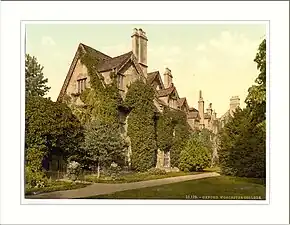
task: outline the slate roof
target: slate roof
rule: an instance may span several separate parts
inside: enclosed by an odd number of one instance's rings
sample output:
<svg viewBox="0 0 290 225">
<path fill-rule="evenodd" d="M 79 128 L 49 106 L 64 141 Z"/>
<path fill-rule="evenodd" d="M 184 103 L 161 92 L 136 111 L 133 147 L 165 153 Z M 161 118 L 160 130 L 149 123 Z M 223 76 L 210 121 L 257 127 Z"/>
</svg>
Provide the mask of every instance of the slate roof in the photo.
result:
<svg viewBox="0 0 290 225">
<path fill-rule="evenodd" d="M 189 108 L 189 111 L 198 112 L 198 110 L 193 107 Z"/>
<path fill-rule="evenodd" d="M 121 66 L 132 56 L 133 52 L 131 51 L 129 52 L 124 54 L 116 57 L 105 60 L 102 61 L 98 66 L 98 71 L 101 72 L 107 71 L 112 69 L 117 68 Z"/>
<path fill-rule="evenodd" d="M 81 42 L 80 45 L 84 48 L 87 53 L 91 55 L 100 60 L 105 60 L 112 59 L 111 57 L 99 51 L 98 51 L 91 47 L 83 44 Z"/>
<path fill-rule="evenodd" d="M 159 71 L 153 71 L 155 72 L 151 72 L 147 74 L 147 83 L 150 84 L 153 82 L 156 77 L 157 76 L 158 76 Z"/>
<path fill-rule="evenodd" d="M 180 107 L 185 103 L 186 99 L 185 97 L 183 98 L 181 98 L 177 100 L 178 107 L 179 105 Z"/>
<path fill-rule="evenodd" d="M 171 94 L 175 89 L 175 87 L 173 86 L 165 89 L 161 89 L 157 91 L 158 97 L 163 97 Z"/>
</svg>

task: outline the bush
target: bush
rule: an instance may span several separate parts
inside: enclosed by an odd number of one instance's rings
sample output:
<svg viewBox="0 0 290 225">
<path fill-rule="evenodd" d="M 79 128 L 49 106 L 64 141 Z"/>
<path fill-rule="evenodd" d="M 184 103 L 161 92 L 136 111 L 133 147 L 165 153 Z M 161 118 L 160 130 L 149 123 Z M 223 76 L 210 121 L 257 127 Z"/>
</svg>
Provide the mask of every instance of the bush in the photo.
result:
<svg viewBox="0 0 290 225">
<path fill-rule="evenodd" d="M 73 161 L 69 162 L 69 163 L 67 167 L 67 175 L 70 179 L 74 181 L 77 180 L 81 172 L 81 166 L 78 162 Z"/>
<path fill-rule="evenodd" d="M 180 157 L 179 169 L 180 169 L 186 172 L 193 171 L 202 171 L 202 170 L 210 165 L 210 149 L 203 145 L 199 134 L 193 134 L 188 141 L 185 147 L 181 152 Z"/>
<path fill-rule="evenodd" d="M 148 174 L 153 175 L 162 175 L 166 174 L 166 171 L 158 168 L 152 168 L 148 170 Z"/>
<path fill-rule="evenodd" d="M 47 186 L 48 182 L 48 178 L 45 176 L 44 172 L 40 171 L 34 172 L 29 166 L 25 166 L 25 183 L 27 188 L 38 188 Z"/>
</svg>

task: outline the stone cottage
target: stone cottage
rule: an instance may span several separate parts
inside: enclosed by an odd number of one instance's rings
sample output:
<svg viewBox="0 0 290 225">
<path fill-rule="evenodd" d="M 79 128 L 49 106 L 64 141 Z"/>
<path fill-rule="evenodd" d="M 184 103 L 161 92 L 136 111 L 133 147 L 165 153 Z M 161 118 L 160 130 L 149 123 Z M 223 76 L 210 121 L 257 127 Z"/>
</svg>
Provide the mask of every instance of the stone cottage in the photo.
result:
<svg viewBox="0 0 290 225">
<path fill-rule="evenodd" d="M 192 129 L 199 129 L 206 128 L 216 132 L 216 128 L 215 128 L 217 121 L 216 114 L 212 109 L 212 103 L 205 113 L 204 108 L 204 103 L 201 90 L 198 103 L 198 110 L 189 106 L 185 97 L 180 97 L 177 90 L 173 82 L 173 76 L 172 71 L 168 68 L 166 68 L 163 74 L 163 82 L 159 71 L 147 72 L 147 47 L 148 39 L 145 32 L 141 29 L 136 29 L 135 27 L 131 36 L 132 44 L 132 50 L 119 56 L 113 57 L 109 56 L 82 43 L 80 43 L 78 47 L 65 79 L 58 98 L 58 101 L 63 101 L 64 96 L 67 95 L 75 99 L 75 103 L 80 105 L 83 104 L 78 95 L 80 93 L 86 88 L 90 88 L 90 77 L 88 76 L 86 66 L 81 63 L 80 58 L 81 51 L 92 55 L 98 60 L 97 67 L 99 74 L 103 76 L 105 84 L 109 84 L 111 82 L 110 73 L 113 72 L 117 75 L 117 85 L 122 98 L 125 98 L 129 85 L 138 79 L 140 79 L 152 86 L 156 92 L 154 103 L 158 112 L 162 113 L 164 106 L 168 106 L 173 110 L 181 110 L 185 112 L 188 119 L 188 123 Z M 158 152 L 157 167 L 170 167 L 170 153 L 164 153 L 160 151 Z M 126 138 L 127 126 L 127 118 L 126 117 L 120 117 L 124 125 L 124 135 Z M 130 152 L 129 148 L 128 155 L 129 159 Z"/>
</svg>

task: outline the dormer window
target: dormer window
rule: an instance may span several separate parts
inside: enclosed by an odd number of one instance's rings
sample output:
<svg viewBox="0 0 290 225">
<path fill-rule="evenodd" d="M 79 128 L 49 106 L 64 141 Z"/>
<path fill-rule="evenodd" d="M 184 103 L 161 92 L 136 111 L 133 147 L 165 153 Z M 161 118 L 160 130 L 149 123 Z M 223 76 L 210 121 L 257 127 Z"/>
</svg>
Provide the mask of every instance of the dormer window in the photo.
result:
<svg viewBox="0 0 290 225">
<path fill-rule="evenodd" d="M 86 83 L 87 78 L 81 78 L 83 79 L 78 79 L 77 82 L 78 93 L 82 93 L 85 89 L 87 84 Z"/>
</svg>

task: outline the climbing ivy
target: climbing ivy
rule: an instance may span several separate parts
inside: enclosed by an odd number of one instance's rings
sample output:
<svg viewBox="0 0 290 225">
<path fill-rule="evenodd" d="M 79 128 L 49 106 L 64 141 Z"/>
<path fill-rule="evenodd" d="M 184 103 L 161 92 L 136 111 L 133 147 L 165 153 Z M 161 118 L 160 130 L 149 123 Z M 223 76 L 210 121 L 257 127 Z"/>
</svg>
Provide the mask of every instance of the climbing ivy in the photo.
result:
<svg viewBox="0 0 290 225">
<path fill-rule="evenodd" d="M 187 118 L 185 113 L 182 111 L 177 111 L 177 110 L 172 112 L 172 122 L 174 126 L 174 133 L 170 155 L 171 165 L 173 167 L 178 167 L 179 163 L 180 154 L 181 152 L 184 148 L 190 135 L 190 130 L 191 130 L 187 122 Z"/>
<path fill-rule="evenodd" d="M 81 122 L 85 124 L 89 123 L 93 120 L 97 120 L 103 123 L 115 125 L 119 127 L 119 117 L 118 108 L 122 103 L 122 99 L 119 93 L 117 86 L 117 75 L 113 72 L 110 73 L 111 83 L 106 85 L 104 82 L 104 77 L 97 70 L 98 59 L 91 54 L 85 53 L 87 52 L 80 51 L 80 60 L 82 64 L 86 66 L 88 75 L 90 79 L 90 87 L 81 93 L 79 97 L 84 104 L 80 106 L 75 104 L 71 104 L 71 107 L 76 116 L 80 119 Z"/>
<path fill-rule="evenodd" d="M 130 111 L 128 122 L 128 134 L 130 138 L 131 142 L 131 148 L 132 152 L 131 163 L 132 169 L 139 171 L 145 171 L 156 166 L 156 158 L 157 146 L 156 142 L 155 121 L 155 107 L 153 102 L 154 96 L 154 92 L 151 87 L 140 80 L 137 80 L 129 86 L 128 90 L 124 104 Z"/>
<path fill-rule="evenodd" d="M 173 119 L 172 117 L 173 113 L 174 112 L 170 111 L 169 107 L 165 107 L 163 111 L 164 112 L 160 114 L 157 121 L 157 144 L 159 149 L 163 151 L 170 151 L 173 141 L 173 127 L 174 129 Z"/>
</svg>

